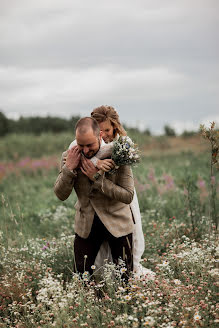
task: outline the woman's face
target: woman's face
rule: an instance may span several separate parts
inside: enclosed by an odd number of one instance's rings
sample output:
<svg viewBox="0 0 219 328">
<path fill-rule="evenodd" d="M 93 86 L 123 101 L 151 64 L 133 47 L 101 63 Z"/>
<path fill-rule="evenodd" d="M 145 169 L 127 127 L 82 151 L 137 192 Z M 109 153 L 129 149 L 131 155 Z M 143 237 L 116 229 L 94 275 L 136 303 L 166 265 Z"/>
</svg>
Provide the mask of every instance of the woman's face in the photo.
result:
<svg viewBox="0 0 219 328">
<path fill-rule="evenodd" d="M 114 137 L 114 134 L 113 127 L 110 121 L 109 120 L 99 123 L 100 130 L 102 131 L 102 137 L 104 141 L 104 142 L 108 143 L 112 141 L 113 141 Z"/>
</svg>

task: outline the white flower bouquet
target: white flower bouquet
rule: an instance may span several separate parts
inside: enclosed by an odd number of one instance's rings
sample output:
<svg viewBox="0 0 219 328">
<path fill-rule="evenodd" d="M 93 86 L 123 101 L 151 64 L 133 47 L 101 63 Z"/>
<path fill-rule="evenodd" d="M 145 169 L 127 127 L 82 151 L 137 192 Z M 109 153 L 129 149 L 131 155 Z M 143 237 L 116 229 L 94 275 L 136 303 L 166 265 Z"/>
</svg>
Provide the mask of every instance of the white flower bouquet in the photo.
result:
<svg viewBox="0 0 219 328">
<path fill-rule="evenodd" d="M 112 154 L 112 158 L 115 163 L 116 167 L 115 166 L 116 170 L 119 166 L 126 165 L 132 165 L 138 163 L 140 159 L 139 150 L 133 142 L 128 136 L 120 136 L 118 139 L 113 142 Z"/>
</svg>

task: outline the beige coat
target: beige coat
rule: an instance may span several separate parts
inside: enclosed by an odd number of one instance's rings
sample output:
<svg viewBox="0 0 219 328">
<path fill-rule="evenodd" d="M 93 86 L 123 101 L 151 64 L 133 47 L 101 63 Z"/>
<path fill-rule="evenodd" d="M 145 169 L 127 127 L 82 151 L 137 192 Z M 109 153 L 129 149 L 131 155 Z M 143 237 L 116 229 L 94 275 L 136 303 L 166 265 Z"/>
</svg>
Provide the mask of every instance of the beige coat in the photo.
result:
<svg viewBox="0 0 219 328">
<path fill-rule="evenodd" d="M 110 233 L 117 238 L 133 232 L 134 226 L 131 209 L 129 205 L 132 201 L 134 193 L 134 182 L 132 172 L 130 166 L 122 166 L 113 174 L 106 173 L 105 176 L 99 177 L 94 183 L 78 169 L 73 172 L 68 169 L 63 163 L 63 158 L 67 156 L 67 152 L 62 153 L 61 170 L 55 183 L 54 190 L 57 197 L 63 201 L 67 199 L 71 193 L 73 188 L 77 194 L 78 200 L 75 206 L 76 210 L 74 228 L 76 233 L 83 238 L 87 238 L 91 230 L 95 212 Z"/>
</svg>

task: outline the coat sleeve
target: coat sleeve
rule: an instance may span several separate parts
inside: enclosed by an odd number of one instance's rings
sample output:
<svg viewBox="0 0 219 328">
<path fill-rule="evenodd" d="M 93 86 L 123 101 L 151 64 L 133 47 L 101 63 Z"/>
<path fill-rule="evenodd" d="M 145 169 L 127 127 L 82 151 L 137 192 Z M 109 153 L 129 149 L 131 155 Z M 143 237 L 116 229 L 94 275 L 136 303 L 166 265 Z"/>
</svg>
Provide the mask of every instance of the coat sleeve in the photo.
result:
<svg viewBox="0 0 219 328">
<path fill-rule="evenodd" d="M 71 193 L 73 188 L 75 179 L 77 176 L 77 172 L 75 171 L 70 171 L 66 166 L 63 161 L 67 154 L 67 152 L 64 152 L 62 155 L 60 169 L 60 171 L 55 183 L 54 187 L 54 191 L 56 195 L 59 199 L 63 201 L 67 199 Z"/>
<path fill-rule="evenodd" d="M 127 165 L 123 166 L 120 166 L 118 170 L 113 174 L 117 174 L 116 175 L 114 182 L 112 181 L 104 175 L 99 177 L 93 184 L 92 189 L 97 189 L 105 195 L 110 198 L 124 203 L 129 204 L 132 202 L 134 194 L 134 180 L 131 168 Z"/>
</svg>

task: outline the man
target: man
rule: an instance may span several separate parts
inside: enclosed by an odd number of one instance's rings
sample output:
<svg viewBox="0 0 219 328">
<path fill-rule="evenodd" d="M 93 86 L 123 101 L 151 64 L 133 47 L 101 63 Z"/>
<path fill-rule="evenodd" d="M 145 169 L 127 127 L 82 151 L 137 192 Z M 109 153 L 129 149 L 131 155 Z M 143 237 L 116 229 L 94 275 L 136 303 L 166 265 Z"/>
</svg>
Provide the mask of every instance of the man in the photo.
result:
<svg viewBox="0 0 219 328">
<path fill-rule="evenodd" d="M 103 241 L 107 240 L 110 246 L 113 260 L 117 265 L 119 257 L 125 261 L 126 267 L 128 273 L 132 270 L 133 266 L 132 261 L 132 234 L 134 227 L 132 215 L 129 204 L 131 203 L 134 193 L 134 184 L 132 172 L 129 166 L 122 166 L 113 174 L 104 173 L 97 169 L 89 159 L 95 155 L 98 151 L 101 143 L 101 134 L 98 123 L 94 118 L 86 117 L 79 120 L 76 125 L 76 135 L 77 145 L 62 154 L 61 170 L 55 184 L 54 189 L 55 193 L 59 199 L 63 201 L 68 198 L 74 187 L 78 200 L 75 206 L 76 210 L 74 229 L 75 229 L 75 237 L 74 246 L 76 270 L 81 273 L 85 271 L 93 272 L 91 267 L 94 263 L 96 256 Z"/>
</svg>

